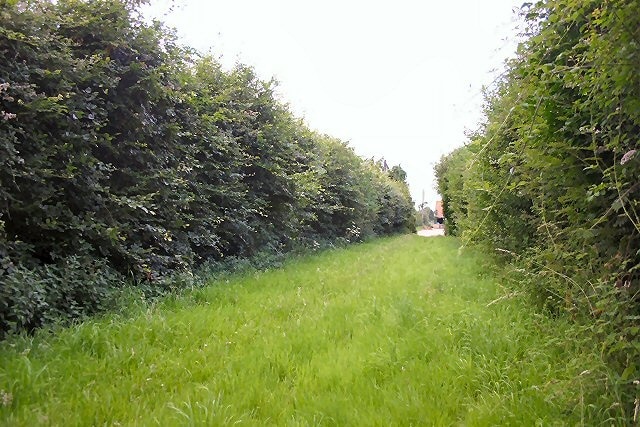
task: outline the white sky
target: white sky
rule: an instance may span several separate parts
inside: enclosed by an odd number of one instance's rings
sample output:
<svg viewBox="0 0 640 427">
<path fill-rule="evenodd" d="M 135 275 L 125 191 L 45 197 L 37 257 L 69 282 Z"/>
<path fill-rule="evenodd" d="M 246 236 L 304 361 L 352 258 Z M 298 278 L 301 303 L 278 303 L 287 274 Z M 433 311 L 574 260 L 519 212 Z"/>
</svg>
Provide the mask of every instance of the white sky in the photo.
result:
<svg viewBox="0 0 640 427">
<path fill-rule="evenodd" d="M 322 0 L 153 0 L 144 14 L 155 17 L 176 28 L 183 43 L 218 57 L 228 68 L 238 61 L 253 66 L 262 79 L 274 78 L 280 82 L 279 93 L 297 115 L 304 118 L 311 128 L 349 142 L 358 155 L 369 157 L 385 157 L 390 165 L 400 164 L 406 171 L 414 202 L 420 203 L 425 190 L 425 200 L 433 208 L 438 197 L 434 185 L 433 166 L 439 158 L 465 142 L 464 129 L 475 129 L 481 118 L 482 86 L 490 84 L 500 72 L 505 58 L 511 56 L 517 44 L 515 7 L 521 6 L 523 0 L 453 0 L 449 1 L 417 0 Z"/>
</svg>

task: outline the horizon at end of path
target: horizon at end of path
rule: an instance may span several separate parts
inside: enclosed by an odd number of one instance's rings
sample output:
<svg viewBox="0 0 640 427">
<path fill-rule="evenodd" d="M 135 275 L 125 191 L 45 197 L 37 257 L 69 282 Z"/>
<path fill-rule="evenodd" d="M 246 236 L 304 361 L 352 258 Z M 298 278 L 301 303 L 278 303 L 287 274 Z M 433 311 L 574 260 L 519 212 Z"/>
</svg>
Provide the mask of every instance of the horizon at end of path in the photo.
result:
<svg viewBox="0 0 640 427">
<path fill-rule="evenodd" d="M 443 228 L 439 229 L 435 228 L 433 229 L 428 229 L 420 230 L 416 233 L 420 236 L 425 237 L 445 236 L 444 230 Z"/>
</svg>

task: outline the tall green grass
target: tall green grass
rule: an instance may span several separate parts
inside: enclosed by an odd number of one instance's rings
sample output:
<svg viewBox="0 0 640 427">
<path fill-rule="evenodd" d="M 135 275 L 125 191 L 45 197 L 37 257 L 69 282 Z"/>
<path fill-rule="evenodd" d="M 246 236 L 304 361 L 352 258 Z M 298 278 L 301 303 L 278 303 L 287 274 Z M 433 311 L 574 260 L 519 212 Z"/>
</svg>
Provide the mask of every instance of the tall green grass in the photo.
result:
<svg viewBox="0 0 640 427">
<path fill-rule="evenodd" d="M 598 397 L 591 392 L 595 372 L 601 368 L 597 352 L 584 352 L 581 345 L 568 345 L 562 337 L 570 332 L 567 322 L 538 315 L 523 298 L 502 288 L 499 272 L 482 253 L 460 252 L 455 239 L 406 236 L 381 240 L 293 260 L 278 270 L 247 273 L 212 282 L 208 287 L 149 306 L 143 304 L 128 314 L 105 316 L 73 327 L 30 337 L 13 338 L 0 345 L 0 421 L 5 425 L 274 425 L 542 425 L 587 423 L 598 418 Z"/>
</svg>

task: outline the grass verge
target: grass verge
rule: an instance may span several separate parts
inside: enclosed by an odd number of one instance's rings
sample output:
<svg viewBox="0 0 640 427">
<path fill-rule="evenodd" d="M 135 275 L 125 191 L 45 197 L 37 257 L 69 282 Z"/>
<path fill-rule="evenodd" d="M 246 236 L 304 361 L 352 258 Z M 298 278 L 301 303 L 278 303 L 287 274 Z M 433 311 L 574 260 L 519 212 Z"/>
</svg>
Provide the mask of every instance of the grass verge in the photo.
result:
<svg viewBox="0 0 640 427">
<path fill-rule="evenodd" d="M 282 269 L 233 275 L 187 294 L 140 307 L 126 315 L 106 315 L 69 328 L 39 333 L 32 337 L 14 337 L 0 344 L 0 423 L 7 425 L 221 425 L 237 423 L 244 425 L 542 425 L 587 423 L 603 417 L 593 375 L 603 369 L 597 351 L 584 351 L 586 345 L 568 342 L 569 323 L 537 314 L 524 298 L 503 288 L 490 258 L 474 251 L 459 253 L 456 239 L 404 236 L 380 240 L 288 261 Z"/>
</svg>

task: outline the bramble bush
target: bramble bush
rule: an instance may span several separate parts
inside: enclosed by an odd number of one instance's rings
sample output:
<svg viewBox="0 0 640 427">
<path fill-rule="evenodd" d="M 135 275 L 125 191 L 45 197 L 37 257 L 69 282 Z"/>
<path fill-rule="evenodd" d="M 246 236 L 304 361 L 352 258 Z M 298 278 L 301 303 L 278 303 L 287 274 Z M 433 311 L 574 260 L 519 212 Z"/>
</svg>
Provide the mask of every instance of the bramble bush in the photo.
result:
<svg viewBox="0 0 640 427">
<path fill-rule="evenodd" d="M 527 26 L 516 57 L 508 63 L 507 72 L 487 96 L 486 121 L 465 146 L 442 158 L 436 169 L 438 184 L 444 200 L 449 233 L 461 236 L 464 243 L 474 242 L 485 245 L 514 260 L 525 276 L 521 278 L 532 296 L 552 315 L 570 315 L 582 329 L 600 344 L 603 356 L 617 372 L 616 377 L 605 379 L 606 387 L 619 389 L 619 401 L 604 409 L 614 418 L 630 422 L 639 409 L 640 349 L 640 159 L 638 136 L 640 129 L 640 3 L 634 0 L 588 1 L 566 0 L 546 0 L 523 5 L 522 15 Z"/>
<path fill-rule="evenodd" d="M 137 12 L 138 1 L 112 0 L 13 0 L 0 2 L 0 287 L 0 331 L 30 330 L 55 319 L 73 318 L 101 310 L 125 282 L 132 281 L 148 293 L 167 288 L 167 277 L 192 274 L 200 265 L 286 252 L 303 244 L 356 241 L 374 236 L 413 230 L 413 206 L 405 182 L 357 156 L 344 142 L 310 131 L 274 94 L 275 82 L 260 80 L 250 67 L 240 65 L 226 71 L 213 59 L 176 44 L 175 34 L 157 22 L 147 24 Z"/>
</svg>

